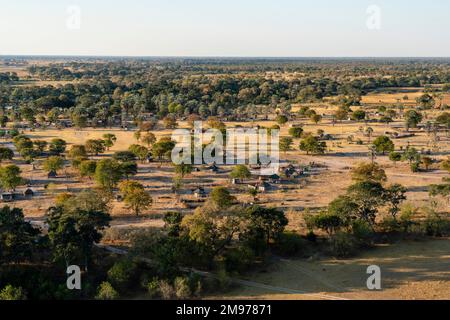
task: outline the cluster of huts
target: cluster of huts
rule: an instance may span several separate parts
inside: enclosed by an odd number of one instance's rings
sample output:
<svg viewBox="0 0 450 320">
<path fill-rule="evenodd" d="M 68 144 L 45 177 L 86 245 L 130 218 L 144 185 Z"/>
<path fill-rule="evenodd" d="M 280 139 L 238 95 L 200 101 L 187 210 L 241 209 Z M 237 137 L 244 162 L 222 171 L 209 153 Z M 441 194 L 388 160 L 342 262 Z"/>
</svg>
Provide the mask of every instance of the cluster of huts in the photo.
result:
<svg viewBox="0 0 450 320">
<path fill-rule="evenodd" d="M 32 198 L 35 194 L 35 192 L 29 187 L 28 187 L 22 192 L 7 192 L 5 191 L 0 193 L 0 200 L 3 202 L 10 202 L 16 200 L 24 199 L 28 199 Z"/>
<path fill-rule="evenodd" d="M 276 189 L 276 186 L 283 183 L 283 177 L 290 179 L 291 178 L 298 178 L 304 175 L 306 171 L 306 169 L 292 165 L 293 164 L 289 164 L 285 166 L 279 168 L 279 174 L 275 173 L 271 175 L 267 175 L 256 173 L 253 174 L 253 179 L 249 180 L 253 182 L 247 182 L 246 185 L 249 189 L 253 189 L 260 193 L 264 193 Z M 198 200 L 204 199 L 208 197 L 208 193 L 203 186 L 198 186 L 191 190 L 192 195 Z M 206 170 L 216 173 L 220 171 L 219 167 L 215 164 L 212 165 L 207 167 L 206 166 Z M 243 180 L 236 178 L 230 179 L 231 185 L 238 185 L 245 184 Z M 197 172 L 200 171 L 196 166 L 193 170 Z"/>
</svg>

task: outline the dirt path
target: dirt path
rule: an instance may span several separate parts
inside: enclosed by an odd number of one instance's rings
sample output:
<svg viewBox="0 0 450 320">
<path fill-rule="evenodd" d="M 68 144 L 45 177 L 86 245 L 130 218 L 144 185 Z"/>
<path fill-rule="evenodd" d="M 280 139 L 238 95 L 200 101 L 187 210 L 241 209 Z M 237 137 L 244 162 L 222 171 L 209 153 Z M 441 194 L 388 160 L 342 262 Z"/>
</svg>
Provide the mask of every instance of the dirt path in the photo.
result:
<svg viewBox="0 0 450 320">
<path fill-rule="evenodd" d="M 267 290 L 273 292 L 277 292 L 283 294 L 299 294 L 316 299 L 323 300 L 347 300 L 346 298 L 338 297 L 339 296 L 328 295 L 292 289 L 278 286 L 270 285 L 265 284 L 252 281 L 245 280 L 234 278 L 229 279 L 233 284 L 246 287 L 259 289 L 263 290 Z M 116 248 L 111 246 L 101 245 L 97 245 L 97 247 L 104 249 L 114 254 L 125 255 L 129 253 L 125 250 Z M 184 268 L 184 270 L 189 272 L 193 272 L 204 277 L 217 278 L 217 276 L 210 272 L 201 271 L 194 269 L 188 268 Z M 152 263 L 151 259 L 145 258 L 140 258 L 144 261 L 148 263 Z"/>
<path fill-rule="evenodd" d="M 321 295 L 357 300 L 364 299 L 450 299 L 450 239 L 443 239 L 418 242 L 403 242 L 391 245 L 381 246 L 365 252 L 356 258 L 342 260 L 330 259 L 315 261 L 281 259 L 264 272 L 250 275 L 247 280 L 274 286 L 279 286 Z M 312 297 L 304 294 L 275 294 L 263 288 L 240 287 L 222 297 L 213 298 L 268 299 L 309 299 Z M 382 291 L 369 291 L 366 286 L 367 276 L 366 270 L 369 265 L 378 265 L 382 272 Z"/>
</svg>

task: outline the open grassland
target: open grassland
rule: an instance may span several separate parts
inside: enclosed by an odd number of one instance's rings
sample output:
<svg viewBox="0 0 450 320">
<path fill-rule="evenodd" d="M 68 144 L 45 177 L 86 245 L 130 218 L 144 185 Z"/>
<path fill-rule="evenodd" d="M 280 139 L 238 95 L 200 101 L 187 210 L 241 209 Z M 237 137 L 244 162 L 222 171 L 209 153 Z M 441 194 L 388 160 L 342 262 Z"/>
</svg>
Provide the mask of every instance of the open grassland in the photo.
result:
<svg viewBox="0 0 450 320">
<path fill-rule="evenodd" d="M 450 239 L 443 239 L 421 242 L 411 241 L 388 245 L 380 245 L 354 258 L 338 260 L 329 258 L 302 260 L 290 259 L 292 260 L 281 259 L 256 273 L 242 278 L 256 285 L 249 286 L 241 285 L 223 296 L 214 296 L 209 298 L 220 299 L 269 299 L 292 300 L 327 299 L 375 299 L 379 300 L 388 299 L 398 300 L 407 299 L 447 299 L 450 295 L 450 271 L 448 267 L 450 260 Z M 369 265 L 376 265 L 381 268 L 382 282 L 382 290 L 376 291 L 367 290 L 366 281 L 368 276 L 366 270 Z"/>
<path fill-rule="evenodd" d="M 297 179 L 289 179 L 269 192 L 258 194 L 258 202 L 263 205 L 276 207 L 290 212 L 291 216 L 289 228 L 295 230 L 299 228 L 302 219 L 296 216 L 295 212 L 300 212 L 307 208 L 314 210 L 326 207 L 329 202 L 343 193 L 352 182 L 350 172 L 351 168 L 359 162 L 369 161 L 368 152 L 369 138 L 372 142 L 377 136 L 390 132 L 403 132 L 402 122 L 398 121 L 389 125 L 377 123 L 368 124 L 346 121 L 334 124 L 326 117 L 317 125 L 306 119 L 295 120 L 291 124 L 301 124 L 306 132 L 316 133 L 320 129 L 334 138 L 327 142 L 328 152 L 322 156 L 307 155 L 297 149 L 301 139 L 294 139 L 293 150 L 280 153 L 282 163 L 290 162 L 299 165 L 307 165 L 313 161 L 317 166 L 308 175 Z M 188 211 L 179 200 L 184 197 L 192 197 L 192 190 L 198 186 L 202 186 L 209 192 L 214 186 L 227 185 L 240 201 L 251 202 L 253 198 L 246 192 L 246 184 L 231 185 L 228 178 L 233 166 L 221 165 L 219 173 L 212 173 L 202 168 L 200 172 L 195 172 L 185 177 L 182 194 L 177 196 L 171 190 L 172 180 L 175 175 L 170 163 L 139 164 L 139 171 L 135 178 L 143 183 L 152 196 L 154 201 L 152 208 L 145 212 L 141 222 L 146 226 L 151 218 L 153 224 L 162 225 L 162 213 L 171 210 L 179 210 Z M 42 196 L 32 200 L 16 202 L 16 206 L 24 207 L 27 216 L 42 217 L 48 207 L 52 205 L 54 195 L 60 192 L 75 191 L 94 187 L 95 183 L 88 179 L 81 179 L 70 169 L 66 170 L 67 177 L 62 176 L 55 179 L 48 179 L 45 172 L 39 166 L 33 171 L 31 165 L 21 164 L 24 176 L 34 181 L 33 185 Z M 386 171 L 389 183 L 400 183 L 408 188 L 408 201 L 418 206 L 426 205 L 429 201 L 428 188 L 430 184 L 440 183 L 446 175 L 436 164 L 428 172 L 411 173 L 407 163 L 401 162 L 395 164 L 389 160 L 387 155 L 378 155 L 376 159 Z M 133 130 L 128 131 L 108 128 L 96 129 L 87 128 L 82 130 L 70 128 L 62 130 L 52 129 L 39 130 L 24 132 L 33 139 L 50 141 L 54 138 L 60 138 L 67 141 L 69 150 L 72 144 L 83 144 L 89 139 L 101 139 L 105 133 L 114 133 L 118 140 L 112 148 L 99 158 L 107 157 L 118 151 L 127 150 L 130 145 L 136 143 Z M 424 131 L 412 130 L 413 137 L 393 140 L 397 149 L 404 148 L 408 145 L 414 146 L 419 150 L 429 150 L 432 146 L 431 137 Z M 439 151 L 435 157 L 443 161 L 450 153 L 450 138 L 442 134 L 437 144 Z M 112 212 L 114 216 L 122 218 L 117 223 L 128 224 L 127 217 L 134 219 L 121 202 L 114 202 Z M 275 121 L 260 121 L 256 122 L 226 122 L 227 127 L 250 127 L 256 124 L 266 127 L 274 125 Z M 172 130 L 161 129 L 153 131 L 158 138 L 170 137 Z M 360 129 L 370 125 L 374 131 L 371 138 L 364 135 Z M 281 127 L 280 136 L 288 136 L 289 125 Z M 347 141 L 349 136 L 353 136 L 353 140 L 361 139 L 362 145 Z M 181 128 L 188 126 L 185 122 L 179 122 Z M 52 190 L 43 189 L 50 184 Z M 140 224 L 138 219 L 132 223 Z"/>
</svg>

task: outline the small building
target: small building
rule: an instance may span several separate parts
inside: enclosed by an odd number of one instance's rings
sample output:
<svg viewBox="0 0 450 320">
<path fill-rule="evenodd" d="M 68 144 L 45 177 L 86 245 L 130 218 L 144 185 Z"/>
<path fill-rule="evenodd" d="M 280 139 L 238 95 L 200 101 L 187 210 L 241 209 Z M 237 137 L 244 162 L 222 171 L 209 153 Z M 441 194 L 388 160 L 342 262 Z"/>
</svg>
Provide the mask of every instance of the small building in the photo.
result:
<svg viewBox="0 0 450 320">
<path fill-rule="evenodd" d="M 241 183 L 240 179 L 234 178 L 231 179 L 231 184 L 236 185 Z"/>
<path fill-rule="evenodd" d="M 218 168 L 216 164 L 211 165 L 213 166 L 208 167 L 208 170 L 214 173 L 218 173 L 219 171 L 219 166 Z"/>
<path fill-rule="evenodd" d="M 34 192 L 31 188 L 27 188 L 23 193 L 24 196 L 28 198 L 33 197 L 35 193 Z"/>
<path fill-rule="evenodd" d="M 268 178 L 271 183 L 280 183 L 281 181 L 281 179 L 279 175 L 275 174 L 271 175 Z"/>
<path fill-rule="evenodd" d="M 198 187 L 192 191 L 194 195 L 197 199 L 206 198 L 207 194 L 203 187 Z"/>
<path fill-rule="evenodd" d="M 258 192 L 265 192 L 269 191 L 272 187 L 269 183 L 265 182 L 260 182 L 262 183 L 258 183 L 256 186 Z"/>
<path fill-rule="evenodd" d="M 9 202 L 14 200 L 15 198 L 15 197 L 14 193 L 6 192 L 0 194 L 0 197 L 3 202 Z"/>
<path fill-rule="evenodd" d="M 56 178 L 57 176 L 57 172 L 53 170 L 51 170 L 48 174 L 48 176 L 47 174 L 48 178 Z"/>
<path fill-rule="evenodd" d="M 291 165 L 286 168 L 285 168 L 283 172 L 286 177 L 289 178 L 294 175 L 295 171 L 295 168 Z"/>
<path fill-rule="evenodd" d="M 272 189 L 272 186 L 267 182 L 261 182 L 261 181 L 254 184 L 249 184 L 248 187 L 249 189 L 258 191 L 259 192 L 263 193 L 268 191 Z"/>
</svg>

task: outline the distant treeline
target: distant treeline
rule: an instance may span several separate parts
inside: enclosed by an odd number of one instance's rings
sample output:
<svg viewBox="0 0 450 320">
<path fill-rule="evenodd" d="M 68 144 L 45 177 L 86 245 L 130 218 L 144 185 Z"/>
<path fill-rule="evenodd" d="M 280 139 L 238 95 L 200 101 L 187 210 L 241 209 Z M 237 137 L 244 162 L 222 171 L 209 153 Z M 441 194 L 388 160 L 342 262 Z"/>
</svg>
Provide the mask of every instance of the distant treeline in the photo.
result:
<svg viewBox="0 0 450 320">
<path fill-rule="evenodd" d="M 104 59 L 91 57 L 87 59 L 61 60 L 45 65 L 31 65 L 28 69 L 31 75 L 42 80 L 81 80 L 74 83 L 51 86 L 14 86 L 9 84 L 17 79 L 14 74 L 4 74 L 4 84 L 0 88 L 0 108 L 14 111 L 10 118 L 16 118 L 18 110 L 31 107 L 35 114 L 45 114 L 56 108 L 63 112 L 104 123 L 113 117 L 129 117 L 135 120 L 144 113 L 151 113 L 161 118 L 171 114 L 181 118 L 195 113 L 203 118 L 210 116 L 252 118 L 255 113 L 261 114 L 260 106 L 265 106 L 263 113 L 271 112 L 276 108 L 296 103 L 319 102 L 325 97 L 340 97 L 335 101 L 351 101 L 358 105 L 362 95 L 384 88 L 428 86 L 429 91 L 450 90 L 448 85 L 437 87 L 433 85 L 450 83 L 450 59 L 331 59 L 262 59 L 176 58 L 171 59 L 161 58 L 148 59 L 140 58 L 110 58 Z"/>
</svg>

